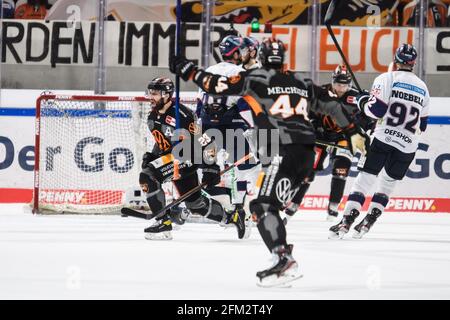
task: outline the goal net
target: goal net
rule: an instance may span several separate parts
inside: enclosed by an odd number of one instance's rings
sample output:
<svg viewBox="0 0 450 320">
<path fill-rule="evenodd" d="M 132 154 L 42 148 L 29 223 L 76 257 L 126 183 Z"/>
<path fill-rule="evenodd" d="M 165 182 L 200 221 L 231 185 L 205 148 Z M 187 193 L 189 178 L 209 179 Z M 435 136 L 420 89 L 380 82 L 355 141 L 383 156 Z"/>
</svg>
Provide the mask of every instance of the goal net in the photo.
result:
<svg viewBox="0 0 450 320">
<path fill-rule="evenodd" d="M 33 212 L 109 213 L 116 212 L 124 206 L 127 190 L 139 188 L 138 180 L 143 153 L 150 149 L 153 141 L 147 128 L 146 119 L 150 109 L 149 101 L 144 97 L 42 95 L 37 99 L 36 110 L 35 165 L 35 180 L 33 200 Z"/>
</svg>

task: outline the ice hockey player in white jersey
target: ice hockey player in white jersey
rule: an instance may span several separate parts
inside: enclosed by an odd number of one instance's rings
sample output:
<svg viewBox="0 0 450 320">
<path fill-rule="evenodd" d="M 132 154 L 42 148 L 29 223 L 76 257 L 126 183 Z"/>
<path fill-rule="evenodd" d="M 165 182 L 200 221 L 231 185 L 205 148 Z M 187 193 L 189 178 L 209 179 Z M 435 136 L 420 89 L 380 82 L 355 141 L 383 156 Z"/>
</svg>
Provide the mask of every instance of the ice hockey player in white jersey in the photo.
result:
<svg viewBox="0 0 450 320">
<path fill-rule="evenodd" d="M 372 186 L 376 185 L 376 189 L 369 206 L 367 215 L 355 228 L 354 238 L 361 238 L 373 225 L 383 212 L 398 180 L 402 180 L 415 156 L 418 145 L 419 135 L 426 130 L 428 118 L 429 102 L 429 94 L 426 84 L 412 72 L 417 56 L 417 50 L 410 44 L 404 44 L 396 50 L 394 59 L 395 71 L 386 72 L 377 77 L 374 81 L 370 95 L 366 92 L 358 97 L 358 107 L 367 115 L 378 120 L 373 135 L 373 139 L 362 168 L 353 185 L 346 204 L 342 221 L 330 228 L 330 238 L 342 238 L 348 231 L 359 214 L 367 195 L 371 192 Z"/>
<path fill-rule="evenodd" d="M 235 162 L 251 151 L 244 133 L 253 125 L 245 120 L 241 115 L 250 112 L 250 108 L 245 100 L 240 96 L 229 96 L 208 94 L 200 90 L 197 108 L 197 114 L 201 121 L 203 133 L 209 130 L 218 130 L 222 136 L 222 147 L 216 139 L 218 150 L 224 149 L 228 157 L 227 162 L 231 163 Z M 235 216 L 243 213 L 245 198 L 247 193 L 248 177 L 253 170 L 252 169 L 255 165 L 253 160 L 253 163 L 243 163 L 233 170 L 229 176 L 231 180 L 227 189 L 221 188 L 216 186 L 208 190 L 211 195 L 216 196 L 226 192 L 230 194 L 232 208 L 229 212 L 228 219 L 223 220 L 226 226 Z M 205 71 L 215 74 L 231 77 L 238 75 L 243 69 L 240 65 L 245 45 L 243 40 L 240 36 L 228 35 L 219 43 L 219 48 L 223 61 L 215 65 L 208 67 Z M 239 142 L 234 136 L 243 138 Z M 250 214 L 247 214 L 247 220 L 250 220 Z M 228 141 L 232 138 L 235 141 Z"/>
</svg>

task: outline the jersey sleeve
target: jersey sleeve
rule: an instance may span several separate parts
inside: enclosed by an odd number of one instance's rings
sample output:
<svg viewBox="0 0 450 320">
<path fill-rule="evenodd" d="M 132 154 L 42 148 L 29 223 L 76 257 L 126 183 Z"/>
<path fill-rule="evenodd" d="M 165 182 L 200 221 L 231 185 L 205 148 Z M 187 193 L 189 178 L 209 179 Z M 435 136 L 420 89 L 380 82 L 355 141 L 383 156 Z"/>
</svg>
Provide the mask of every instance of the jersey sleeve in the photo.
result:
<svg viewBox="0 0 450 320">
<path fill-rule="evenodd" d="M 429 108 L 430 98 L 428 90 L 427 89 L 424 101 L 423 109 L 422 109 L 420 117 L 420 122 L 419 127 L 421 132 L 425 132 L 427 127 L 428 122 Z"/>
<path fill-rule="evenodd" d="M 244 86 L 245 82 L 245 77 L 246 71 L 243 71 L 233 76 L 228 77 L 210 73 L 203 70 L 199 69 L 196 73 L 194 77 L 194 82 L 202 89 L 206 92 L 214 94 L 235 95 L 243 95 Z"/>
<path fill-rule="evenodd" d="M 393 77 L 388 73 L 384 73 L 375 78 L 375 79 L 372 86 L 370 94 L 380 100 L 387 104 L 389 102 L 389 98 L 390 96 L 392 83 L 388 83 L 393 81 L 389 81 L 389 76 Z"/>
<path fill-rule="evenodd" d="M 428 91 L 427 89 L 424 101 L 424 105 L 421 113 L 421 117 L 428 117 L 429 113 L 430 96 Z"/>
<path fill-rule="evenodd" d="M 392 82 L 392 76 L 390 72 L 379 75 L 374 81 L 370 93 L 370 97 L 368 101 L 364 106 L 364 113 L 368 116 L 374 119 L 378 119 L 384 117 L 387 111 L 390 96 L 391 92 Z"/>
<path fill-rule="evenodd" d="M 254 127 L 254 123 L 250 105 L 248 103 L 244 98 L 240 98 L 237 102 L 237 106 L 239 113 L 241 117 L 246 123 L 250 128 L 253 128 Z"/>
</svg>

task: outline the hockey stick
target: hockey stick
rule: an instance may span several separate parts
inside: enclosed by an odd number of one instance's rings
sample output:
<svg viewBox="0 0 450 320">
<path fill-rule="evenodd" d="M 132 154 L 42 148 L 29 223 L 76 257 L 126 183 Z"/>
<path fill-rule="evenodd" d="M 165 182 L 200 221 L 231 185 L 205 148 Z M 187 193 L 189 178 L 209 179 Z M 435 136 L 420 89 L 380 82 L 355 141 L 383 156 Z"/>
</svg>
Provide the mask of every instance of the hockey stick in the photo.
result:
<svg viewBox="0 0 450 320">
<path fill-rule="evenodd" d="M 322 146 L 329 147 L 335 149 L 351 150 L 350 149 L 350 148 L 344 146 L 336 145 L 338 144 L 333 144 L 322 141 L 317 141 L 316 139 L 315 144 Z"/>
<path fill-rule="evenodd" d="M 176 56 L 179 56 L 181 52 L 181 0 L 177 0 L 176 5 L 176 49 L 175 47 L 176 52 Z M 180 76 L 176 74 L 175 81 L 175 99 L 176 129 L 178 130 L 180 127 L 180 114 L 179 110 L 180 102 Z"/>
<path fill-rule="evenodd" d="M 202 183 L 197 186 L 181 196 L 177 199 L 162 209 L 158 212 L 154 213 L 146 214 L 130 208 L 122 208 L 121 211 L 123 217 L 130 216 L 143 219 L 150 220 L 154 218 L 158 218 L 163 216 L 166 212 L 168 210 L 182 202 L 189 197 L 203 188 L 207 186 L 207 183 Z M 243 163 L 253 157 L 253 153 L 250 153 L 245 156 L 227 168 L 221 171 L 219 174 L 221 176 L 230 170 Z"/>
<path fill-rule="evenodd" d="M 359 92 L 363 92 L 353 72 L 351 67 L 346 58 L 336 38 L 330 24 L 330 21 L 332 17 L 335 10 L 336 4 L 340 1 L 338 0 L 331 0 L 330 4 L 327 10 L 325 17 L 324 22 L 329 33 L 337 49 L 343 60 L 343 61 L 351 75 L 354 82 Z"/>
</svg>

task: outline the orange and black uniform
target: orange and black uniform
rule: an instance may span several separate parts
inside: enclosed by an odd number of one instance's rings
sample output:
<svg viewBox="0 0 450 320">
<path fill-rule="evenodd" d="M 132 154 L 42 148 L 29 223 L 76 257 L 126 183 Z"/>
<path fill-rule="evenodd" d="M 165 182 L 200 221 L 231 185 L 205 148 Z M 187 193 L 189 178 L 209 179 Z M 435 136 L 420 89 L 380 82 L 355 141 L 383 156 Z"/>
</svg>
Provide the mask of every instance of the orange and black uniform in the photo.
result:
<svg viewBox="0 0 450 320">
<path fill-rule="evenodd" d="M 194 144 L 200 144 L 197 150 L 203 151 L 212 144 L 206 145 L 201 138 L 201 129 L 197 126 L 195 114 L 185 106 L 180 104 L 179 111 L 179 129 L 181 132 L 176 137 L 176 109 L 173 101 L 172 104 L 166 112 L 162 114 L 155 109 L 150 112 L 147 119 L 147 124 L 150 131 L 153 136 L 155 143 L 152 152 L 145 153 L 142 165 L 142 171 L 140 174 L 139 181 L 142 189 L 146 194 L 147 202 L 152 212 L 158 212 L 166 206 L 165 196 L 162 186 L 163 183 L 172 180 L 179 194 L 182 195 L 199 185 L 199 179 L 197 173 L 197 168 L 204 167 L 203 156 L 203 152 L 196 154 Z M 219 223 L 223 217 L 223 211 L 220 205 L 215 202 L 213 204 L 215 210 L 211 213 L 209 209 L 211 207 L 208 200 L 198 191 L 185 200 L 186 207 L 192 212 L 202 215 L 210 215 L 207 217 Z M 174 152 L 174 141 L 181 140 L 180 144 L 185 143 L 184 147 L 190 147 L 189 158 L 184 160 L 182 152 L 179 154 Z M 179 176 L 173 179 L 175 174 L 174 163 L 175 158 L 179 162 L 178 166 Z"/>
<path fill-rule="evenodd" d="M 331 144 L 336 144 L 345 147 L 349 147 L 349 144 L 343 129 L 328 115 L 316 112 L 310 112 L 309 116 L 313 125 L 318 140 Z M 357 89 L 352 88 L 341 97 L 337 98 L 341 103 L 343 109 L 352 123 L 357 125 L 366 131 L 371 129 L 374 124 L 374 120 L 368 117 L 358 109 L 356 102 L 356 97 L 358 93 Z M 316 148 L 316 159 L 314 168 L 316 172 L 323 170 L 323 163 L 328 154 L 327 147 L 318 145 Z M 323 89 L 333 94 L 332 84 L 327 84 L 322 86 Z M 336 150 L 332 150 L 332 154 L 336 154 Z"/>
<path fill-rule="evenodd" d="M 263 169 L 256 184 L 259 189 L 258 198 L 250 202 L 250 210 L 257 217 L 259 231 L 267 247 L 271 252 L 275 247 L 286 245 L 286 231 L 279 214 L 280 210 L 289 203 L 298 191 L 303 180 L 307 178 L 313 171 L 315 135 L 314 129 L 308 117 L 309 112 L 319 112 L 330 115 L 343 129 L 350 126 L 349 118 L 342 110 L 341 103 L 336 99 L 328 94 L 327 90 L 315 85 L 309 80 L 302 80 L 299 73 L 268 68 L 259 68 L 245 71 L 236 76 L 227 78 L 222 76 L 211 74 L 203 70 L 196 70 L 192 77 L 195 83 L 205 91 L 209 93 L 229 95 L 241 95 L 251 107 L 253 116 L 259 139 L 258 152 Z M 265 136 L 270 138 L 272 131 L 277 135 L 276 139 L 262 143 L 263 130 L 270 130 Z"/>
<path fill-rule="evenodd" d="M 311 182 L 314 180 L 316 172 L 324 170 L 323 164 L 326 158 L 330 155 L 330 163 L 332 166 L 332 174 L 331 187 L 329 197 L 330 209 L 336 213 L 337 207 L 341 200 L 344 192 L 347 177 L 350 171 L 353 156 L 349 150 L 337 149 L 329 150 L 326 146 L 318 145 L 315 148 L 315 154 L 314 168 L 307 180 L 305 180 L 299 191 L 293 199 L 293 203 L 300 204 L 309 187 Z M 316 112 L 310 112 L 309 116 L 314 127 L 318 141 L 322 141 L 331 144 L 336 144 L 343 147 L 350 148 L 349 144 L 343 129 L 339 127 L 332 117 Z M 352 88 L 341 97 L 337 99 L 341 102 L 343 110 L 347 114 L 353 125 L 357 125 L 367 131 L 374 125 L 374 120 L 369 118 L 359 111 L 356 102 L 356 97 L 358 93 L 357 89 Z M 323 89 L 333 94 L 332 84 L 327 84 L 322 86 Z"/>
</svg>

